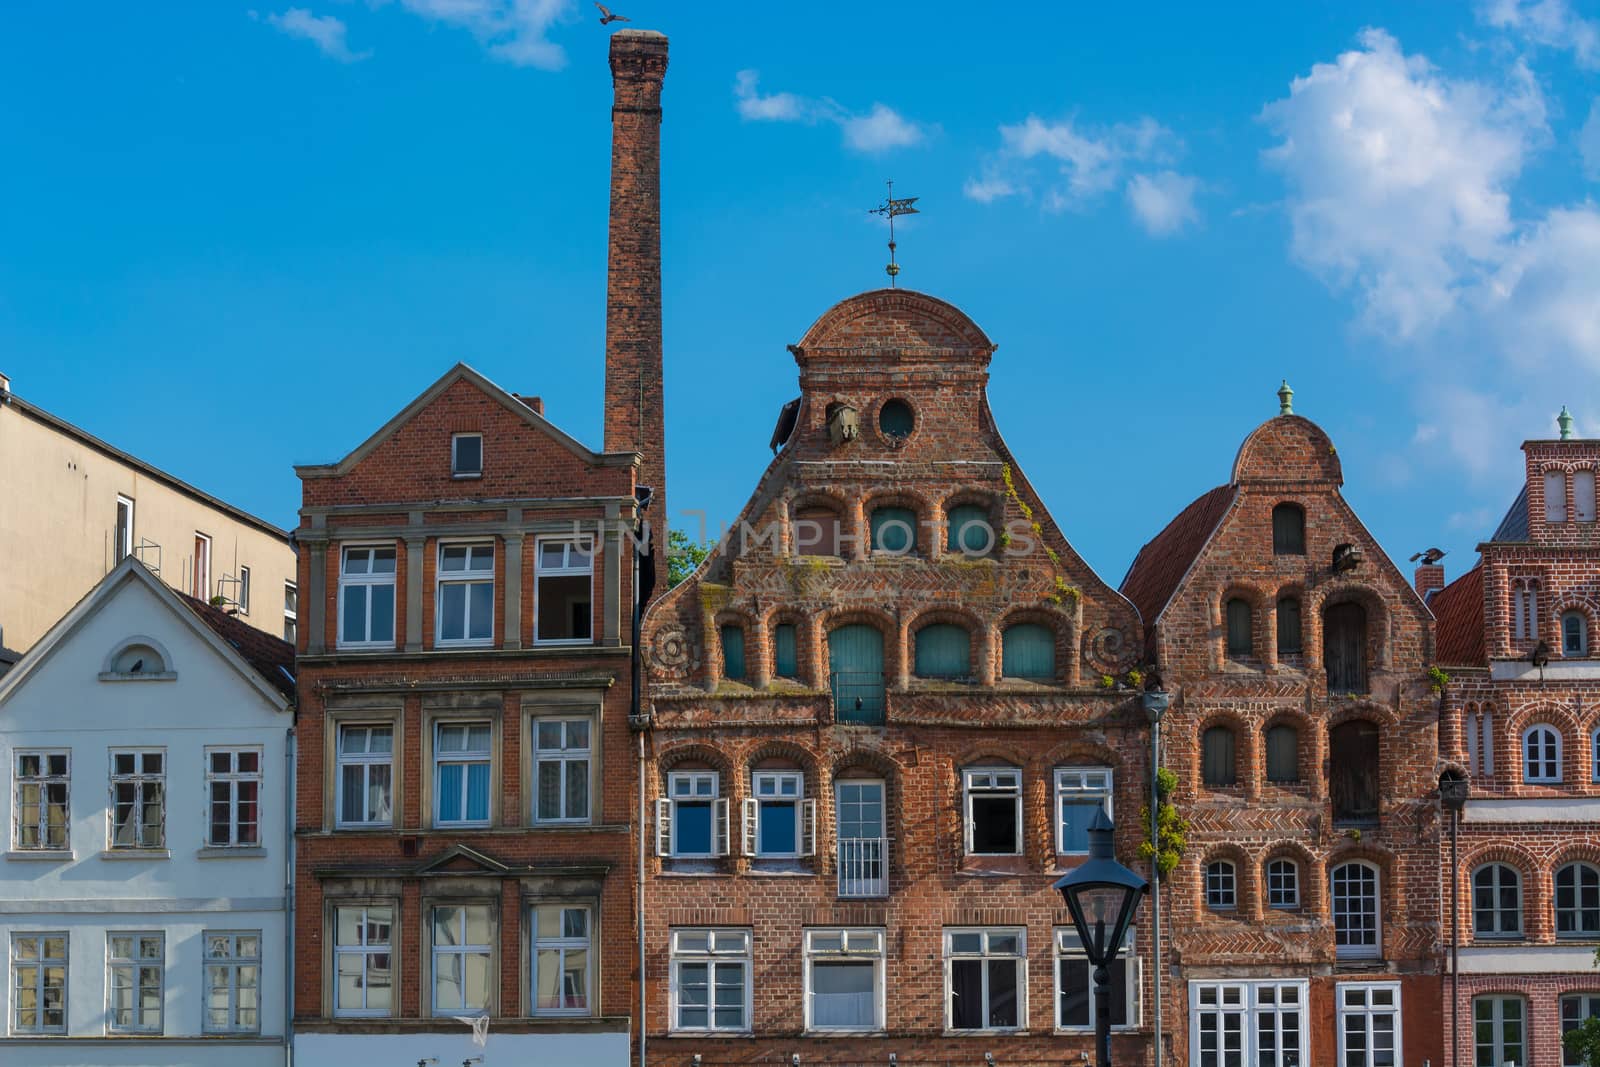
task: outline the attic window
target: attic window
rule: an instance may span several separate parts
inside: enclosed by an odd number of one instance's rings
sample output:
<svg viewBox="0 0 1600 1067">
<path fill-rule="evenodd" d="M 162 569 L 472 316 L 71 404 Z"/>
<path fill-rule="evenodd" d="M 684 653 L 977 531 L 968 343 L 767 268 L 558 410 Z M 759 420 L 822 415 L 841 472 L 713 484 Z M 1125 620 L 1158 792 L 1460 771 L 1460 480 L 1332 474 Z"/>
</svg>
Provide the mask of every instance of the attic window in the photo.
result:
<svg viewBox="0 0 1600 1067">
<path fill-rule="evenodd" d="M 145 680 L 170 680 L 176 677 L 170 665 L 168 656 L 149 638 L 135 637 L 116 648 L 104 661 L 99 678 L 104 681 Z"/>
<path fill-rule="evenodd" d="M 909 404 L 902 399 L 890 399 L 883 404 L 879 412 L 879 427 L 884 436 L 894 441 L 902 441 L 910 436 L 915 426 L 915 415 Z"/>
<path fill-rule="evenodd" d="M 483 470 L 483 442 L 482 435 L 478 433 L 461 433 L 452 436 L 452 476 L 458 478 L 480 478 Z"/>
</svg>

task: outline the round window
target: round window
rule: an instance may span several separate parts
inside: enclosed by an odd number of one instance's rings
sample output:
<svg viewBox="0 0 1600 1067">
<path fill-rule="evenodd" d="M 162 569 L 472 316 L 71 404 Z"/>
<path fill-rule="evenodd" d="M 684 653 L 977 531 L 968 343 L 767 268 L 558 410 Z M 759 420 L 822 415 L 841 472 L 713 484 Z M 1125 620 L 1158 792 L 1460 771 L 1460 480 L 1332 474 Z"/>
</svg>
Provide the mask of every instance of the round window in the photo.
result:
<svg viewBox="0 0 1600 1067">
<path fill-rule="evenodd" d="M 915 426 L 915 416 L 909 404 L 899 399 L 890 399 L 883 404 L 879 412 L 879 428 L 886 437 L 896 440 L 902 440 L 910 436 Z"/>
</svg>

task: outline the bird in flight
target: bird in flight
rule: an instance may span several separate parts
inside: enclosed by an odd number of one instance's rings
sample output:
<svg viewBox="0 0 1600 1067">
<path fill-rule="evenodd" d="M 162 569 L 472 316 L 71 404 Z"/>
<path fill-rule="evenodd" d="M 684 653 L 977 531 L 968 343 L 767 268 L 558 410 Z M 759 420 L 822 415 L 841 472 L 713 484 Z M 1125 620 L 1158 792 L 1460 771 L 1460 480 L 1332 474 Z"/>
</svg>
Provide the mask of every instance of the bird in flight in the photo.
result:
<svg viewBox="0 0 1600 1067">
<path fill-rule="evenodd" d="M 614 14 L 605 5 L 596 2 L 595 5 L 601 14 L 600 21 L 603 26 L 614 21 L 632 21 L 627 17 L 622 15 Z"/>
</svg>

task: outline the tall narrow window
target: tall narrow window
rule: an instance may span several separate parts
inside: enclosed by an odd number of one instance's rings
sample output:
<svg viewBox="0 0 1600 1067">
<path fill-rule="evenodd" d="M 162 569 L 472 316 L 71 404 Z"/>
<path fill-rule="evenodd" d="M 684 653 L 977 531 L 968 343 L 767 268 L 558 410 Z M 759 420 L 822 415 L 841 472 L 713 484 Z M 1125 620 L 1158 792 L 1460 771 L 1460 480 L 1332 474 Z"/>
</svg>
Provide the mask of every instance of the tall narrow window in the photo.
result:
<svg viewBox="0 0 1600 1067">
<path fill-rule="evenodd" d="M 492 983 L 492 908 L 487 905 L 450 905 L 433 907 L 431 915 L 432 980 L 433 989 L 432 1006 L 434 1016 L 487 1013 L 490 1007 Z"/>
<path fill-rule="evenodd" d="M 1539 637 L 1538 580 L 1525 578 L 1512 581 L 1512 618 L 1514 638 L 1520 640 L 1531 640 Z"/>
<path fill-rule="evenodd" d="M 194 539 L 194 553 L 192 565 L 192 595 L 198 599 L 209 602 L 211 595 L 211 550 L 212 542 L 210 537 L 197 532 Z"/>
<path fill-rule="evenodd" d="M 1561 767 L 1561 736 L 1555 727 L 1545 724 L 1538 724 L 1528 728 L 1524 733 L 1523 741 L 1524 753 L 1524 781 L 1530 783 L 1558 783 L 1562 780 Z"/>
<path fill-rule="evenodd" d="M 781 678 L 795 678 L 799 674 L 796 626 L 791 623 L 779 623 L 774 630 L 774 674 Z"/>
<path fill-rule="evenodd" d="M 1300 781 L 1299 764 L 1299 734 L 1294 726 L 1280 722 L 1269 727 L 1265 733 L 1267 781 L 1277 783 L 1292 783 Z"/>
<path fill-rule="evenodd" d="M 291 644 L 295 644 L 297 640 L 298 628 L 297 620 L 298 610 L 298 594 L 296 582 L 285 582 L 284 586 L 283 623 L 283 639 Z"/>
<path fill-rule="evenodd" d="M 1235 597 L 1226 601 L 1227 652 L 1230 657 L 1244 657 L 1253 654 L 1253 613 L 1250 605 L 1245 599 Z"/>
<path fill-rule="evenodd" d="M 809 1031 L 873 1031 L 883 1029 L 884 977 L 884 931 L 880 929 L 812 929 L 805 932 L 805 954 L 806 1026 Z"/>
<path fill-rule="evenodd" d="M 113 538 L 114 561 L 119 562 L 134 551 L 134 500 L 129 497 L 118 495 L 116 499 L 116 508 Z"/>
<path fill-rule="evenodd" d="M 1360 862 L 1348 862 L 1334 868 L 1331 874 L 1331 899 L 1336 939 L 1336 953 L 1339 958 L 1376 958 L 1380 953 L 1379 877 L 1376 867 Z"/>
<path fill-rule="evenodd" d="M 1520 876 L 1516 870 L 1508 865 L 1495 863 L 1479 867 L 1472 875 L 1472 898 L 1474 933 L 1476 937 L 1487 938 L 1518 937 L 1522 935 Z"/>
<path fill-rule="evenodd" d="M 157 750 L 126 750 L 111 752 L 111 788 L 112 792 L 110 846 L 113 850 L 132 849 L 158 849 L 165 846 L 165 791 L 164 752 Z"/>
<path fill-rule="evenodd" d="M 1377 725 L 1365 720 L 1351 720 L 1334 727 L 1329 733 L 1329 791 L 1335 822 L 1358 822 L 1378 819 L 1380 812 L 1380 767 L 1381 757 L 1380 732 Z"/>
<path fill-rule="evenodd" d="M 1567 1033 L 1581 1028 L 1586 1020 L 1600 1016 L 1600 993 L 1586 992 L 1560 997 L 1560 1008 L 1561 1032 L 1563 1039 Z M 1568 1052 L 1562 1059 L 1562 1067 L 1585 1067 L 1583 1060 Z"/>
<path fill-rule="evenodd" d="M 1034 623 L 1020 623 L 1005 628 L 1002 637 L 1002 676 L 1008 678 L 1022 678 L 1046 681 L 1054 680 L 1056 673 L 1056 648 L 1055 635 L 1048 627 Z"/>
<path fill-rule="evenodd" d="M 1525 1005 L 1522 997 L 1497 995 L 1474 997 L 1473 1006 L 1476 1063 L 1495 1065 L 1526 1064 Z"/>
<path fill-rule="evenodd" d="M 557 904 L 542 904 L 533 907 L 533 1012 L 534 1016 L 555 1015 L 588 1015 L 591 1009 L 591 915 L 588 907 Z"/>
<path fill-rule="evenodd" d="M 1280 503 L 1272 510 L 1273 540 L 1273 549 L 1275 555 L 1305 555 L 1305 511 L 1297 505 L 1290 503 Z"/>
<path fill-rule="evenodd" d="M 352 725 L 340 725 L 338 743 L 338 825 L 346 827 L 373 827 L 390 825 L 392 815 L 393 727 L 388 725 Z"/>
<path fill-rule="evenodd" d="M 68 850 L 69 846 L 70 811 L 69 803 L 70 781 L 70 756 L 67 750 L 39 751 L 18 750 L 14 752 L 14 848 L 20 851 Z"/>
<path fill-rule="evenodd" d="M 10 933 L 11 955 L 11 979 L 12 1033 L 19 1034 L 64 1033 L 66 1029 L 68 961 L 68 934 L 64 932 L 39 933 L 14 930 Z"/>
<path fill-rule="evenodd" d="M 335 908 L 335 963 L 337 982 L 334 1003 L 334 1016 L 384 1016 L 392 1013 L 394 980 L 392 934 L 394 910 L 393 905 L 356 905 Z"/>
<path fill-rule="evenodd" d="M 1237 881 L 1235 864 L 1230 861 L 1220 860 L 1208 863 L 1205 868 L 1205 890 L 1207 907 L 1212 910 L 1234 910 L 1237 906 Z"/>
<path fill-rule="evenodd" d="M 161 1033 L 164 975 L 164 934 L 155 933 L 108 933 L 107 950 L 107 989 L 109 1030 L 116 1032 Z"/>
<path fill-rule="evenodd" d="M 1295 861 L 1284 858 L 1270 860 L 1266 866 L 1268 897 L 1268 906 L 1273 909 L 1288 910 L 1299 909 L 1301 902 L 1299 883 L 1299 867 Z"/>
<path fill-rule="evenodd" d="M 242 614 L 250 614 L 251 572 L 249 566 L 241 566 L 239 578 L 239 609 Z"/>
<path fill-rule="evenodd" d="M 394 547 L 348 546 L 343 548 L 340 575 L 339 620 L 339 643 L 341 647 L 392 647 L 395 641 L 396 551 Z"/>
<path fill-rule="evenodd" d="M 1339 693 L 1367 693 L 1367 636 L 1366 611 L 1359 603 L 1347 602 L 1328 607 L 1324 615 L 1324 660 L 1329 691 Z"/>
<path fill-rule="evenodd" d="M 207 844 L 214 847 L 255 846 L 260 844 L 259 834 L 261 775 L 261 750 L 257 748 L 211 748 L 206 750 L 209 809 Z"/>
<path fill-rule="evenodd" d="M 808 556 L 840 556 L 841 524 L 839 513 L 828 506 L 813 506 L 795 510 L 791 526 L 791 541 L 794 554 Z"/>
<path fill-rule="evenodd" d="M 1400 1005 L 1400 987 L 1398 983 L 1344 983 L 1335 987 L 1338 997 L 1338 1051 L 1340 1067 L 1393 1067 L 1401 1062 Z"/>
<path fill-rule="evenodd" d="M 962 772 L 966 807 L 965 832 L 967 853 L 973 855 L 1020 855 L 1022 851 L 1021 796 L 1021 771 L 1011 768 L 986 767 L 966 769 Z"/>
<path fill-rule="evenodd" d="M 720 637 L 723 655 L 723 676 L 730 680 L 745 680 L 745 663 L 744 632 L 741 626 L 731 624 L 720 626 Z"/>
<path fill-rule="evenodd" d="M 744 820 L 744 850 L 746 855 L 761 857 L 790 857 L 810 855 L 814 852 L 815 824 L 815 802 L 804 798 L 804 775 L 796 771 L 757 771 L 752 774 L 751 797 L 745 801 Z"/>
<path fill-rule="evenodd" d="M 874 509 L 870 519 L 871 548 L 874 552 L 889 555 L 906 555 L 915 553 L 917 546 L 917 519 L 914 511 L 908 508 L 887 506 Z"/>
<path fill-rule="evenodd" d="M 885 716 L 884 642 L 882 633 L 874 627 L 864 624 L 851 624 L 834 629 L 828 633 L 829 666 L 835 716 L 841 722 L 865 724 L 882 724 Z"/>
<path fill-rule="evenodd" d="M 204 935 L 205 1014 L 204 1031 L 208 1033 L 257 1033 L 260 1029 L 261 932 L 220 932 L 206 931 Z"/>
<path fill-rule="evenodd" d="M 1297 597 L 1284 597 L 1277 600 L 1277 650 L 1280 656 L 1301 654 L 1303 650 L 1301 603 Z"/>
<path fill-rule="evenodd" d="M 593 543 L 589 538 L 570 539 L 540 539 L 537 545 L 536 568 L 536 642 L 543 644 L 580 644 L 593 642 L 592 608 L 593 598 Z"/>
<path fill-rule="evenodd" d="M 1565 473 L 1561 471 L 1549 471 L 1544 474 L 1545 508 L 1545 521 L 1551 523 L 1565 523 L 1568 517 L 1566 494 L 1566 482 Z"/>
<path fill-rule="evenodd" d="M 1202 735 L 1202 782 L 1208 786 L 1231 786 L 1237 783 L 1235 751 L 1235 737 L 1232 729 L 1219 725 L 1207 728 Z"/>
<path fill-rule="evenodd" d="M 1556 933 L 1559 938 L 1593 938 L 1600 935 L 1600 869 L 1586 863 L 1571 863 L 1558 869 L 1554 878 L 1555 892 L 1554 907 L 1556 918 Z"/>
<path fill-rule="evenodd" d="M 535 821 L 541 823 L 586 822 L 590 819 L 591 762 L 591 721 L 587 719 L 538 719 L 534 724 L 535 747 L 534 759 L 537 790 Z"/>
<path fill-rule="evenodd" d="M 1025 931 L 1020 929 L 988 929 L 984 930 L 947 930 L 945 934 L 947 981 L 947 1014 L 949 1028 L 956 1030 L 1017 1029 L 1022 1017 L 1022 998 L 1026 983 Z"/>
<path fill-rule="evenodd" d="M 1579 611 L 1563 613 L 1562 621 L 1563 656 L 1583 656 L 1588 654 L 1587 625 L 1587 618 Z"/>
<path fill-rule="evenodd" d="M 969 677 L 971 668 L 971 636 L 963 627 L 949 624 L 935 624 L 926 626 L 916 632 L 914 647 L 914 671 L 919 677 L 953 679 Z"/>
<path fill-rule="evenodd" d="M 996 534 L 991 525 L 989 512 L 984 506 L 967 504 L 951 508 L 947 515 L 947 552 L 972 556 L 986 556 L 992 551 L 996 543 Z"/>
<path fill-rule="evenodd" d="M 887 895 L 888 846 L 885 817 L 885 786 L 882 781 L 859 779 L 839 779 L 835 784 L 838 858 L 838 892 L 841 897 L 877 897 Z"/>
<path fill-rule="evenodd" d="M 657 854 L 683 858 L 706 858 L 728 854 L 727 802 L 719 796 L 719 777 L 716 771 L 675 771 L 668 775 L 668 796 L 657 801 Z"/>
<path fill-rule="evenodd" d="M 671 1029 L 675 1031 L 746 1031 L 750 1029 L 749 1019 L 751 995 L 751 939 L 749 930 L 699 930 L 681 929 L 673 932 L 671 945 L 670 1008 Z"/>
<path fill-rule="evenodd" d="M 458 478 L 475 478 L 482 476 L 484 455 L 482 434 L 477 433 L 459 433 L 452 436 L 452 476 Z"/>
<path fill-rule="evenodd" d="M 444 544 L 440 546 L 437 585 L 437 644 L 487 644 L 492 641 L 494 630 L 494 548 L 492 544 Z"/>
<path fill-rule="evenodd" d="M 1113 770 L 1108 767 L 1062 767 L 1056 769 L 1055 779 L 1058 819 L 1056 844 L 1058 854 L 1086 854 L 1089 849 L 1088 828 L 1096 812 L 1103 809 L 1111 816 Z"/>
<path fill-rule="evenodd" d="M 1075 929 L 1056 929 L 1056 1027 L 1065 1030 L 1093 1030 L 1096 1022 L 1091 968 Z M 1110 1024 L 1114 1029 L 1138 1023 L 1139 965 L 1134 952 L 1135 932 L 1131 927 L 1124 937 L 1123 949 L 1108 967 Z"/>
<path fill-rule="evenodd" d="M 435 728 L 434 751 L 435 773 L 435 821 L 441 825 L 488 825 L 490 818 L 490 795 L 492 724 L 485 722 L 467 723 L 436 723 Z"/>
<path fill-rule="evenodd" d="M 1575 520 L 1579 522 L 1594 522 L 1596 518 L 1596 476 L 1594 470 L 1580 470 L 1573 473 L 1573 508 Z"/>
</svg>

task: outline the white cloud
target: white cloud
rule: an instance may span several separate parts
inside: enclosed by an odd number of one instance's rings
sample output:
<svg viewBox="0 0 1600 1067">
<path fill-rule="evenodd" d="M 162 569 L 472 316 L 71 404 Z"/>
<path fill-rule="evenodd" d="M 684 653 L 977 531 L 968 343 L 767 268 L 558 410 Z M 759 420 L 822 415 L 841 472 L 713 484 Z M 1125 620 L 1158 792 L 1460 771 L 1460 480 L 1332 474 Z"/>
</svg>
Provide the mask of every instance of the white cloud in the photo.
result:
<svg viewBox="0 0 1600 1067">
<path fill-rule="evenodd" d="M 399 8 L 430 21 L 470 32 L 492 57 L 515 65 L 548 70 L 561 69 L 567 63 L 564 49 L 547 38 L 550 30 L 556 23 L 570 19 L 575 11 L 575 0 L 397 0 Z M 391 0 L 368 0 L 374 6 L 384 6 Z"/>
<path fill-rule="evenodd" d="M 1193 200 L 1199 184 L 1197 180 L 1169 170 L 1150 175 L 1136 175 L 1128 181 L 1126 195 L 1135 217 L 1151 236 L 1169 236 L 1179 231 L 1186 225 L 1198 222 L 1199 216 Z"/>
<path fill-rule="evenodd" d="M 369 57 L 371 52 L 352 52 L 347 43 L 347 25 L 335 16 L 318 16 L 304 8 L 290 8 L 281 14 L 267 14 L 264 21 L 289 36 L 310 41 L 325 55 L 341 62 L 355 62 Z"/>
<path fill-rule="evenodd" d="M 1600 67 L 1600 22 L 1582 17 L 1574 12 L 1567 0 L 1487 0 L 1479 5 L 1479 17 L 1490 26 L 1510 31 L 1537 45 L 1571 50 L 1580 65 L 1589 68 Z"/>
<path fill-rule="evenodd" d="M 809 98 L 786 92 L 762 94 L 759 89 L 759 73 L 748 69 L 737 72 L 734 89 L 736 108 L 741 118 L 748 121 L 798 122 L 808 124 L 827 122 L 837 125 L 841 130 L 845 145 L 852 150 L 867 153 L 877 153 L 896 148 L 913 146 L 922 142 L 928 133 L 924 126 L 907 119 L 895 110 L 878 102 L 865 114 L 854 114 L 830 98 Z"/>
<path fill-rule="evenodd" d="M 1577 206 L 1552 210 L 1543 220 L 1527 229 L 1482 288 L 1479 314 L 1495 328 L 1508 361 L 1518 366 L 1539 369 L 1583 367 L 1591 374 L 1600 371 L 1600 225 L 1600 209 L 1590 202 Z"/>
<path fill-rule="evenodd" d="M 1585 175 L 1591 180 L 1600 181 L 1600 98 L 1591 105 L 1587 119 L 1578 136 L 1578 147 L 1583 163 Z"/>
</svg>

